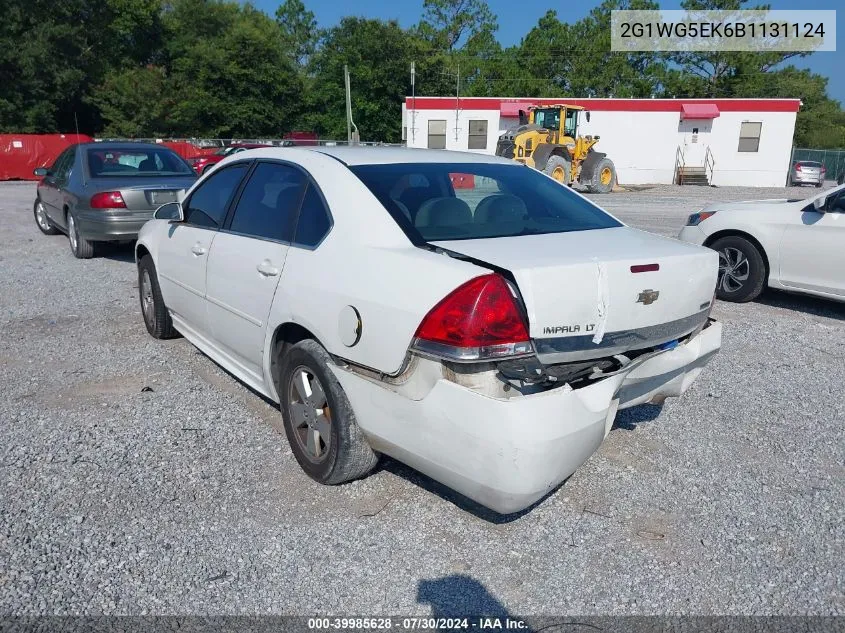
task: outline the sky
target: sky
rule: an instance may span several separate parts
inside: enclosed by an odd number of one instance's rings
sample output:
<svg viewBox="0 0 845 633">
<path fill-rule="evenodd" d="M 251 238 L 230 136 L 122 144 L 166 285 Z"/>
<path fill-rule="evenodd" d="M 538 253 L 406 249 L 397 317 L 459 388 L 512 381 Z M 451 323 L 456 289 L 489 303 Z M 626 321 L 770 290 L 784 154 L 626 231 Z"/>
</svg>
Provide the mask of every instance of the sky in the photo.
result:
<svg viewBox="0 0 845 633">
<path fill-rule="evenodd" d="M 556 10 L 561 20 L 576 21 L 585 15 L 600 2 L 550 0 L 546 1 L 522 2 L 511 0 L 487 0 L 489 6 L 498 17 L 499 27 L 497 37 L 503 46 L 515 45 L 550 8 Z M 337 0 L 303 0 L 308 9 L 314 13 L 320 27 L 325 28 L 333 26 L 344 16 L 351 15 L 383 19 L 396 19 L 404 27 L 410 27 L 418 22 L 422 13 L 423 0 L 358 0 L 348 3 Z M 807 68 L 828 78 L 828 94 L 845 105 L 845 28 L 845 4 L 840 4 L 841 0 L 801 0 L 800 9 L 836 9 L 839 4 L 844 10 L 837 12 L 837 30 L 840 35 L 836 52 L 818 52 L 804 58 L 789 60 L 798 68 Z M 253 4 L 273 16 L 281 0 L 252 0 Z M 769 0 L 772 9 L 796 9 L 798 3 L 794 0 Z M 680 9 L 680 0 L 660 0 L 660 6 L 664 9 Z M 749 5 L 758 4 L 752 0 Z"/>
</svg>

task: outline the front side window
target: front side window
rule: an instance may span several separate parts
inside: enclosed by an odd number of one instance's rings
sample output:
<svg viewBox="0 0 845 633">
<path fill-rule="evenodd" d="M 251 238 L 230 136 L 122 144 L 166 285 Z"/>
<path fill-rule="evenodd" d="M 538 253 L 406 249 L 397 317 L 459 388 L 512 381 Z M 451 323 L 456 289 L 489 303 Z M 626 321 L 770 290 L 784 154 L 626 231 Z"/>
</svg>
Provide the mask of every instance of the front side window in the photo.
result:
<svg viewBox="0 0 845 633">
<path fill-rule="evenodd" d="M 738 152 L 758 152 L 762 126 L 762 122 L 741 122 Z"/>
<path fill-rule="evenodd" d="M 219 229 L 223 224 L 228 206 L 233 196 L 248 168 L 248 163 L 241 163 L 226 168 L 216 172 L 196 188 L 184 205 L 185 223 L 204 228 Z"/>
<path fill-rule="evenodd" d="M 287 165 L 271 163 L 259 163 L 251 175 L 236 205 L 229 228 L 232 232 L 259 238 L 286 242 L 290 241 L 297 210 L 301 199 L 305 178 L 301 171 Z"/>
<path fill-rule="evenodd" d="M 72 157 L 75 152 L 74 148 L 68 148 L 59 155 L 50 168 L 51 175 L 60 180 L 69 168 L 72 161 Z"/>
<path fill-rule="evenodd" d="M 622 225 L 588 200 L 533 169 L 520 165 L 484 164 L 409 163 L 405 164 L 366 165 L 350 168 L 378 199 L 414 243 L 442 240 L 493 238 L 611 228 Z"/>
<path fill-rule="evenodd" d="M 430 120 L 428 123 L 428 148 L 433 149 L 446 149 L 446 120 Z"/>
</svg>

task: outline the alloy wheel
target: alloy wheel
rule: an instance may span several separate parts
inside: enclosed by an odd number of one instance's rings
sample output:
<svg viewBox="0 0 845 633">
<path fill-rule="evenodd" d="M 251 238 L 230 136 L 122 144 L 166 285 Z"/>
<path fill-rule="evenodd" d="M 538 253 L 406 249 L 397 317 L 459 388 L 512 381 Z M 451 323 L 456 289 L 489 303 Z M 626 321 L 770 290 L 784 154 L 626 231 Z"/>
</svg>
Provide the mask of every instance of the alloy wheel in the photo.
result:
<svg viewBox="0 0 845 633">
<path fill-rule="evenodd" d="M 748 279 L 750 274 L 750 262 L 743 252 L 736 248 L 730 247 L 726 247 L 719 251 L 719 276 L 718 285 L 725 293 L 733 293 L 739 291 Z"/>
<path fill-rule="evenodd" d="M 74 253 L 76 253 L 78 249 L 78 238 L 76 230 L 75 222 L 73 216 L 69 214 L 68 217 L 68 235 L 71 247 Z"/>
<path fill-rule="evenodd" d="M 39 201 L 36 206 L 36 219 L 40 227 L 45 231 L 50 231 L 52 228 L 47 218 L 43 203 Z"/>
<path fill-rule="evenodd" d="M 299 366 L 292 372 L 288 392 L 288 407 L 296 440 L 309 460 L 316 463 L 325 460 L 331 446 L 331 412 L 324 389 L 316 375 L 305 366 Z"/>
<path fill-rule="evenodd" d="M 142 275 L 141 284 L 141 296 L 142 310 L 145 321 L 151 326 L 155 324 L 155 311 L 154 298 L 150 276 L 148 270 L 144 270 Z"/>
</svg>

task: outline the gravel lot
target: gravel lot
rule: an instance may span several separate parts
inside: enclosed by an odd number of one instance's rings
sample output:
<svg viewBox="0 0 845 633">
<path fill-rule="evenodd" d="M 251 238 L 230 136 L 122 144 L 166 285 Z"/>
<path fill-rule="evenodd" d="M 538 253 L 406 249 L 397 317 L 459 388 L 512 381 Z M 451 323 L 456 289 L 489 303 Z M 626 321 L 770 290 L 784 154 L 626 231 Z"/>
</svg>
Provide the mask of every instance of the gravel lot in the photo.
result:
<svg viewBox="0 0 845 633">
<path fill-rule="evenodd" d="M 92 261 L 73 260 L 65 236 L 43 237 L 32 220 L 33 183 L 0 183 L 0 614 L 254 614 L 275 613 L 428 614 L 488 613 L 541 614 L 845 614 L 845 441 L 845 305 L 769 292 L 751 305 L 717 304 L 714 315 L 726 323 L 723 350 L 684 398 L 622 412 L 602 448 L 566 484 L 527 514 L 503 519 L 464 506 L 445 489 L 389 459 L 367 480 L 332 488 L 315 485 L 299 470 L 283 436 L 279 412 L 181 339 L 161 343 L 148 337 L 139 314 L 132 249 L 121 246 Z M 782 196 L 784 190 L 661 187 L 600 197 L 599 202 L 630 224 L 671 236 L 705 200 Z"/>
</svg>

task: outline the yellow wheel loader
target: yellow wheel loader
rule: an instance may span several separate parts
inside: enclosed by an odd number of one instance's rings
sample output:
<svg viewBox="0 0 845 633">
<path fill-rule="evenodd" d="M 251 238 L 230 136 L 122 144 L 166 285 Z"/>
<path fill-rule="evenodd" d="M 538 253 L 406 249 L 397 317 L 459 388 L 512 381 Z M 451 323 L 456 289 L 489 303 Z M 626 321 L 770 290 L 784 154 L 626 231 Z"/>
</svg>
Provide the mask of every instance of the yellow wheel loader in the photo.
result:
<svg viewBox="0 0 845 633">
<path fill-rule="evenodd" d="M 544 172 L 560 182 L 569 185 L 578 182 L 594 193 L 609 193 L 616 183 L 616 174 L 613 162 L 603 153 L 595 151 L 594 147 L 599 140 L 599 136 L 578 136 L 579 119 L 583 114 L 589 122 L 589 114 L 582 107 L 564 104 L 529 108 L 528 113 L 520 110 L 520 126 L 502 135 L 497 144 L 496 155 L 510 158 Z"/>
</svg>

